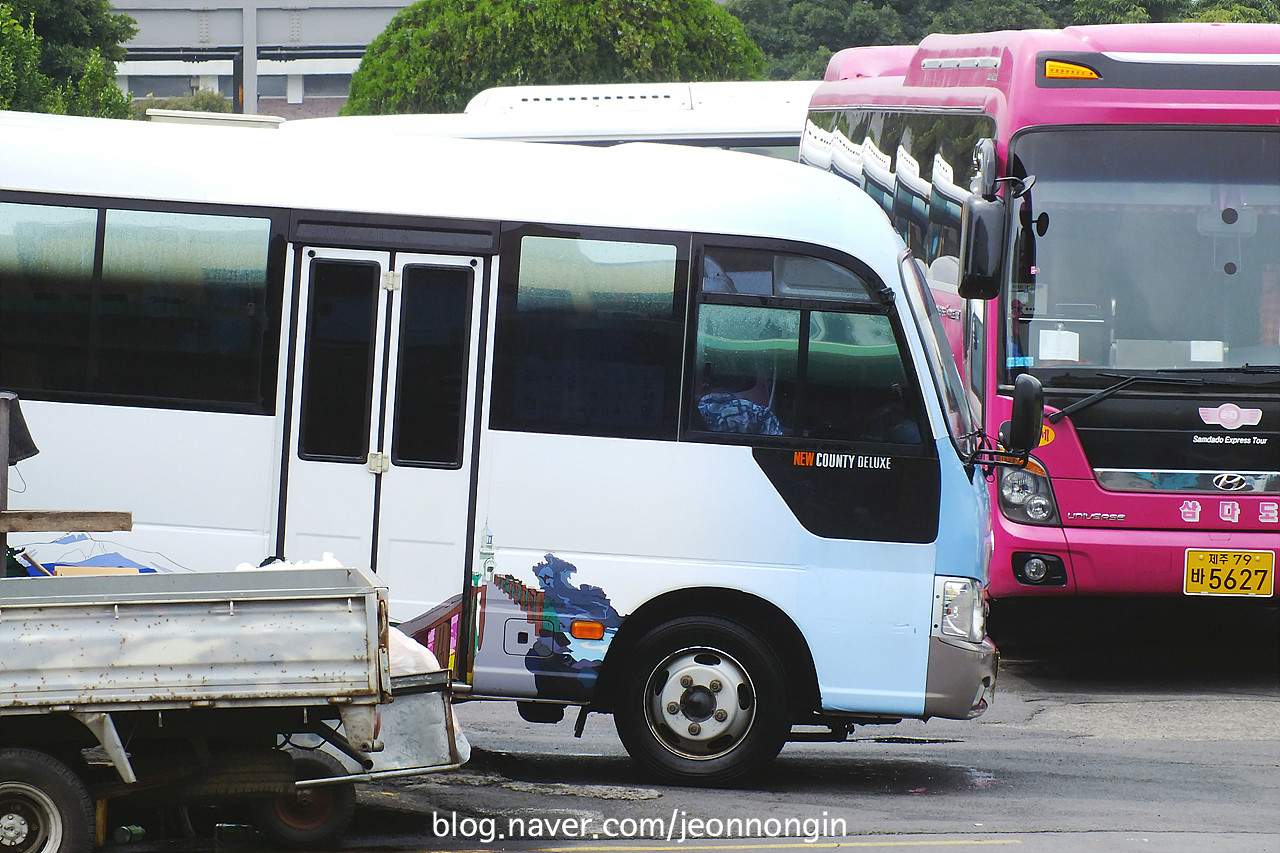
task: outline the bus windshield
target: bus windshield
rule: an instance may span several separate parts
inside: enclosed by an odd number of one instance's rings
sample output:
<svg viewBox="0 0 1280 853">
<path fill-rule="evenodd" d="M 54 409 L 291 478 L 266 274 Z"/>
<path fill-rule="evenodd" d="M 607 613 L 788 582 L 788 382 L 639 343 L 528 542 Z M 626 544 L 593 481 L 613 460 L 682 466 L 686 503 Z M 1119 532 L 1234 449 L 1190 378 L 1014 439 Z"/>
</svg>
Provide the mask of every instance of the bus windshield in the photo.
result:
<svg viewBox="0 0 1280 853">
<path fill-rule="evenodd" d="M 978 448 L 979 432 L 973 406 L 959 374 L 954 356 L 949 347 L 940 316 L 924 273 L 918 261 L 905 254 L 900 262 L 905 292 L 926 350 L 927 361 L 931 371 L 948 419 L 948 428 L 960 454 L 967 458 Z"/>
<path fill-rule="evenodd" d="M 1097 375 L 1162 370 L 1213 370 L 1280 365 L 1280 133 L 1275 129 L 1112 128 L 1039 129 L 1018 135 L 1011 144 L 1011 172 L 1036 177 L 1031 190 L 1015 202 L 1011 282 L 1004 295 L 1005 362 L 1002 380 L 1011 381 L 1016 373 L 1031 371 L 1046 384 L 1090 386 L 1115 380 Z"/>
</svg>

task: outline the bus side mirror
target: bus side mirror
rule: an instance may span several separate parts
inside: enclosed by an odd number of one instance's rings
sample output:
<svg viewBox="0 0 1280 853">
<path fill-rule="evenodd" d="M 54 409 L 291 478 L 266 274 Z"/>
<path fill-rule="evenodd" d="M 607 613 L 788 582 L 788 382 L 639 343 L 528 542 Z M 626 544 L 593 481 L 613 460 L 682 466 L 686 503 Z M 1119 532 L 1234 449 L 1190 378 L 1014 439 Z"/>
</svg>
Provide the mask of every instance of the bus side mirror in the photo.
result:
<svg viewBox="0 0 1280 853">
<path fill-rule="evenodd" d="M 972 155 L 973 173 L 970 183 L 969 189 L 971 193 L 990 199 L 994 197 L 997 180 L 997 158 L 994 138 L 982 138 L 977 141 Z"/>
<path fill-rule="evenodd" d="M 993 299 L 999 294 L 1004 240 L 1005 204 L 1000 198 L 990 199 L 971 194 L 963 203 L 961 221 L 962 243 L 960 249 L 959 263 L 961 271 L 958 294 L 962 299 Z"/>
<path fill-rule="evenodd" d="M 1031 374 L 1023 373 L 1015 379 L 1011 420 L 1002 431 L 1001 440 L 1007 450 L 1020 454 L 1026 454 L 1039 446 L 1043 424 L 1043 393 L 1040 381 Z"/>
</svg>

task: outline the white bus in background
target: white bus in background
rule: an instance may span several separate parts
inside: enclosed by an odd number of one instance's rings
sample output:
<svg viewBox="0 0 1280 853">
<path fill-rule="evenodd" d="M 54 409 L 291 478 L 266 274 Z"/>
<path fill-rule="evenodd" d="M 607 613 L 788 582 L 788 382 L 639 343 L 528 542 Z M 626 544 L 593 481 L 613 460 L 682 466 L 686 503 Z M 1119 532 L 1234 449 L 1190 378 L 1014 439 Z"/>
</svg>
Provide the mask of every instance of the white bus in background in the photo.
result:
<svg viewBox="0 0 1280 853">
<path fill-rule="evenodd" d="M 735 81 L 729 82 L 604 84 L 495 87 L 476 94 L 462 113 L 323 118 L 290 120 L 281 126 L 286 132 L 332 132 L 332 128 L 377 128 L 378 132 L 471 138 L 496 138 L 523 141 L 564 142 L 601 145 L 627 141 L 649 141 L 743 150 L 789 160 L 798 160 L 799 142 L 806 122 L 808 105 L 819 81 Z"/>
<path fill-rule="evenodd" d="M 43 565 L 84 564 L 183 572 L 324 556 L 374 569 L 390 589 L 391 617 L 451 664 L 459 696 L 518 699 L 527 718 L 550 722 L 567 705 L 613 713 L 624 745 L 650 771 L 681 782 L 727 782 L 774 756 L 796 726 L 825 726 L 840 740 L 856 724 L 981 714 L 996 680 L 996 650 L 985 636 L 983 587 L 989 553 L 988 502 L 975 429 L 925 281 L 879 208 L 848 182 L 803 165 L 729 152 L 643 144 L 597 148 L 406 137 L 356 130 L 304 140 L 287 132 L 0 113 L 0 388 L 14 391 L 41 452 L 15 468 L 12 507 L 131 510 L 132 532 L 12 535 Z M 1015 416 L 1023 452 L 1040 432 L 1034 406 Z M 58 577 L 0 580 L 0 584 L 58 584 Z"/>
</svg>

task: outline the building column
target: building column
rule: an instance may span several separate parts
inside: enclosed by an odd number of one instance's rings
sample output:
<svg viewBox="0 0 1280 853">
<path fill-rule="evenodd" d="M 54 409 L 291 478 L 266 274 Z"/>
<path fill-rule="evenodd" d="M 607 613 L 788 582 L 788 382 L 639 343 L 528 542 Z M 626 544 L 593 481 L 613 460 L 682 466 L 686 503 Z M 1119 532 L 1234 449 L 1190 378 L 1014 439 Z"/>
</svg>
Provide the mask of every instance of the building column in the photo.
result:
<svg viewBox="0 0 1280 853">
<path fill-rule="evenodd" d="M 243 96 L 243 114 L 250 115 L 257 115 L 258 87 L 257 75 L 258 41 L 257 17 L 258 13 L 257 0 L 243 0 L 242 18 L 243 70 L 242 92 Z"/>
</svg>

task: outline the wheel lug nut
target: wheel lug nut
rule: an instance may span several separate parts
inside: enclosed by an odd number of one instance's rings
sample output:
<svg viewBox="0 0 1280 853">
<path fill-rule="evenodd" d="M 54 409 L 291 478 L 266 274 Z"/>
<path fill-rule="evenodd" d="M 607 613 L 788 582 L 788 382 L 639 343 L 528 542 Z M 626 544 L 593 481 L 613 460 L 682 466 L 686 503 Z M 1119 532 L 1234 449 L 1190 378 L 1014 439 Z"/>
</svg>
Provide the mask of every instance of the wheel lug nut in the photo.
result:
<svg viewBox="0 0 1280 853">
<path fill-rule="evenodd" d="M 688 675 L 685 675 L 680 678 L 680 683 L 682 687 L 687 688 L 691 687 L 693 683 L 692 677 Z"/>
<path fill-rule="evenodd" d="M 723 709 L 717 709 L 714 714 L 714 719 L 718 722 L 723 722 L 727 719 L 728 713 Z"/>
<path fill-rule="evenodd" d="M 712 692 L 717 693 L 721 691 L 722 687 L 722 683 L 717 679 L 713 679 L 709 684 L 709 688 Z"/>
<path fill-rule="evenodd" d="M 669 702 L 667 706 L 667 712 L 672 715 L 678 714 L 680 710 L 679 704 L 675 702 Z"/>
<path fill-rule="evenodd" d="M 695 736 L 700 735 L 701 728 L 698 723 L 694 722 L 689 724 L 688 730 L 690 735 Z"/>
</svg>

